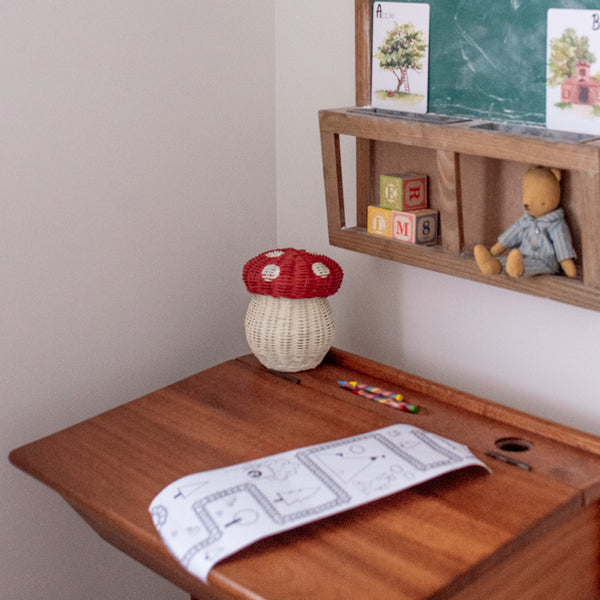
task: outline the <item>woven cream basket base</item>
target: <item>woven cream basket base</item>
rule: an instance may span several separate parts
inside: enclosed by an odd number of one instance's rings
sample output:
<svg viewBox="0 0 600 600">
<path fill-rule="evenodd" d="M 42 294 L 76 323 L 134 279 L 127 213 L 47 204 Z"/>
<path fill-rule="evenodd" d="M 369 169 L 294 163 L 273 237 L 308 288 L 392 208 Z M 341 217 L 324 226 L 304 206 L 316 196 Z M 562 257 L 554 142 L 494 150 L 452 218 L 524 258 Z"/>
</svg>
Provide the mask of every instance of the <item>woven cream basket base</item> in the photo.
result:
<svg viewBox="0 0 600 600">
<path fill-rule="evenodd" d="M 251 350 L 261 363 L 266 367 L 277 371 L 294 372 L 312 369 L 319 365 L 333 342 L 335 323 L 332 310 L 327 298 L 289 299 L 253 294 L 246 314 L 245 323 L 246 337 Z"/>
</svg>

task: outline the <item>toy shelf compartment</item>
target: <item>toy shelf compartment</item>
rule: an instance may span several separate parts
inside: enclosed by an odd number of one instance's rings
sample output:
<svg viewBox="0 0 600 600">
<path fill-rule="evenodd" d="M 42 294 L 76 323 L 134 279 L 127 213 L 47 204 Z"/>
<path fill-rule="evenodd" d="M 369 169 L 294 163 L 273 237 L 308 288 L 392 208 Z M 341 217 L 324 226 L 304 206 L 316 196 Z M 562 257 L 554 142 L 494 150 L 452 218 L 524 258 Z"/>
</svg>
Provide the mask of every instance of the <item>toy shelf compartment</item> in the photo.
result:
<svg viewBox="0 0 600 600">
<path fill-rule="evenodd" d="M 589 136 L 556 132 L 540 127 L 521 127 L 434 115 L 383 115 L 366 108 L 352 107 L 319 111 L 329 239 L 332 245 L 424 268 L 600 311 L 600 141 Z M 473 246 L 478 243 L 490 246 L 497 240 L 497 236 L 522 214 L 521 185 L 523 175 L 531 164 L 562 169 L 562 204 L 577 253 L 578 277 L 571 279 L 561 274 L 514 279 L 505 275 L 485 276 L 480 273 L 473 260 Z M 440 224 L 438 242 L 433 246 L 419 246 L 367 233 L 367 205 L 379 203 L 379 174 L 392 175 L 410 171 L 428 175 L 430 207 L 439 212 Z M 340 136 L 356 137 L 357 161 L 356 225 L 347 225 L 343 189 Z"/>
</svg>

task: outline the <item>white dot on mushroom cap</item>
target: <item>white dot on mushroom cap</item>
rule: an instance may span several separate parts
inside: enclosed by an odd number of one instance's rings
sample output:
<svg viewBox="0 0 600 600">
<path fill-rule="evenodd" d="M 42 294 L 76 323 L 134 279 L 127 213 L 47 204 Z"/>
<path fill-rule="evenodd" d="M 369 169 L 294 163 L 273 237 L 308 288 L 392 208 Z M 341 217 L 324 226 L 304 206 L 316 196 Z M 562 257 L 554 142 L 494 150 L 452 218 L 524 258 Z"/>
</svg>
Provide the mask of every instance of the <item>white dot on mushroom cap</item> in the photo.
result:
<svg viewBox="0 0 600 600">
<path fill-rule="evenodd" d="M 330 273 L 330 272 L 329 268 L 322 263 L 320 262 L 316 262 L 312 264 L 312 270 L 315 275 L 319 277 L 323 278 L 327 277 Z"/>
<path fill-rule="evenodd" d="M 277 278 L 280 274 L 280 266 L 273 264 L 268 264 L 263 268 L 261 273 L 262 277 L 265 281 L 271 281 Z"/>
<path fill-rule="evenodd" d="M 283 251 L 279 250 L 273 250 L 275 251 L 270 251 L 265 253 L 265 256 L 268 257 L 278 257 L 283 255 L 284 253 Z"/>
</svg>

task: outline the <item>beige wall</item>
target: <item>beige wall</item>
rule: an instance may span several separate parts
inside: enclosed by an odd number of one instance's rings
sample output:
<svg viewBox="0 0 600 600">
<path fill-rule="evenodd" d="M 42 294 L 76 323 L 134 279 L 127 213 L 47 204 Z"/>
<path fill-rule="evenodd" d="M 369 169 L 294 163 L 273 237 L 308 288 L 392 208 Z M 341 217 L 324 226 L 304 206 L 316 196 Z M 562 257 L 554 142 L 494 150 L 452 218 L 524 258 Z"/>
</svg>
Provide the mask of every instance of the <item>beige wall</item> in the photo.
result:
<svg viewBox="0 0 600 600">
<path fill-rule="evenodd" d="M 143 0 L 32 1 L 3 2 L 0 23 L 1 96 L 0 227 L 1 320 L 0 441 L 2 447 L 0 533 L 0 597 L 4 600 L 68 599 L 79 600 L 186 598 L 185 594 L 104 543 L 57 495 L 7 464 L 8 450 L 247 350 L 242 325 L 248 297 L 240 276 L 244 261 L 275 243 L 274 9 L 272 0 L 214 2 Z"/>
<path fill-rule="evenodd" d="M 327 242 L 317 119 L 317 109 L 353 104 L 353 2 L 349 0 L 258 0 L 221 3 L 152 0 L 60 2 L 12 2 L 3 8 L 0 30 L 3 123 L 0 231 L 2 299 L 0 438 L 3 452 L 224 359 L 247 351 L 241 324 L 248 297 L 238 276 L 245 259 L 277 243 L 326 252 L 340 262 L 346 274 L 342 289 L 332 300 L 338 320 L 337 345 L 507 404 L 600 434 L 600 413 L 596 401 L 600 347 L 600 314 L 333 248 Z M 1 475 L 3 557 L 0 573 L 0 595 L 8 600 L 183 598 L 187 597 L 104 543 L 56 495 L 4 462 Z M 352 144 L 345 144 L 346 174 L 352 184 Z"/>
</svg>

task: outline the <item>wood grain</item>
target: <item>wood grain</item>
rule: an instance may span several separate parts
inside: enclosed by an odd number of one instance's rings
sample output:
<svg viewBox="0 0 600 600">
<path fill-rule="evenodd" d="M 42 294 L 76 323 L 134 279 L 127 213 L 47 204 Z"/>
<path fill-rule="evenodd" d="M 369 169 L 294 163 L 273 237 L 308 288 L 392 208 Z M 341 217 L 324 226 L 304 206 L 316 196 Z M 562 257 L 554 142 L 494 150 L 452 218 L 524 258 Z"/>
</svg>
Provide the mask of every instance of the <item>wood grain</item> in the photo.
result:
<svg viewBox="0 0 600 600">
<path fill-rule="evenodd" d="M 582 186 L 584 222 L 585 224 L 582 228 L 582 261 L 584 268 L 584 280 L 587 285 L 597 290 L 600 290 L 600 253 L 598 250 L 598 242 L 600 227 L 600 200 L 598 192 L 600 189 L 600 170 L 589 172 L 582 172 L 578 174 L 582 182 Z"/>
<path fill-rule="evenodd" d="M 357 227 L 337 226 L 342 220 L 335 212 L 339 204 L 339 191 L 343 185 L 340 165 L 336 171 L 338 178 L 329 176 L 325 181 L 329 239 L 332 245 L 415 266 L 595 310 L 600 310 L 600 251 L 597 231 L 600 226 L 600 145 L 593 143 L 576 143 L 542 139 L 474 128 L 472 122 L 462 122 L 446 125 L 407 119 L 366 115 L 349 108 L 319 111 L 321 135 L 349 135 L 357 138 Z M 505 185 L 508 180 L 520 179 L 528 164 L 551 166 L 565 170 L 576 186 L 565 186 L 563 204 L 566 212 L 573 217 L 577 228 L 572 230 L 575 246 L 582 249 L 576 279 L 560 275 L 513 278 L 506 275 L 484 276 L 476 266 L 472 254 L 474 243 L 493 243 L 520 205 L 520 192 L 514 193 L 512 184 Z M 440 212 L 440 243 L 434 246 L 419 246 L 368 233 L 364 225 L 366 205 L 376 199 L 377 173 L 412 170 L 428 175 L 431 189 L 431 207 Z M 328 172 L 340 159 L 329 142 L 322 152 Z M 501 174 L 503 186 L 511 190 L 510 194 L 482 174 L 482 169 Z M 463 197 L 469 197 L 469 216 L 463 213 Z M 482 231 L 481 221 L 489 231 Z"/>
<path fill-rule="evenodd" d="M 450 598 L 472 600 L 466 593 L 478 582 L 494 581 L 494 574 L 518 568 L 513 557 L 530 556 L 530 548 L 558 538 L 573 525 L 578 532 L 571 543 L 550 545 L 546 550 L 560 573 L 571 576 L 579 560 L 585 566 L 583 589 L 592 590 L 599 568 L 589 570 L 590 555 L 597 557 L 596 511 L 581 508 L 598 506 L 600 462 L 597 438 L 550 424 L 334 348 L 320 368 L 297 374 L 300 384 L 272 375 L 252 355 L 225 363 L 13 451 L 9 458 L 15 465 L 60 493 L 104 539 L 198 598 L 375 599 L 418 600 Z M 257 543 L 212 568 L 208 586 L 189 574 L 169 555 L 153 526 L 147 509 L 154 496 L 169 483 L 184 475 L 262 457 L 282 451 L 357 434 L 398 422 L 407 422 L 467 444 L 494 469 L 490 476 L 479 469 L 466 469 L 359 508 Z M 399 412 L 346 392 L 335 381 L 355 378 L 400 389 L 406 398 L 423 406 L 419 415 Z M 497 439 L 508 436 L 527 439 L 532 445 L 522 459 L 534 467 L 529 472 L 486 457 Z M 518 584 L 524 594 L 538 584 L 527 579 Z M 494 600 L 515 598 L 515 584 L 507 595 L 494 595 Z M 553 600 L 573 599 L 561 592 Z"/>
<path fill-rule="evenodd" d="M 460 179 L 459 156 L 456 152 L 437 151 L 437 166 L 438 176 L 434 181 L 434 200 L 436 195 L 439 211 L 442 247 L 445 252 L 458 256 L 462 253 L 464 241 L 461 196 Z"/>
<path fill-rule="evenodd" d="M 514 553 L 511 558 L 455 595 L 453 600 L 503 600 L 507 598 L 522 600 L 545 600 L 563 597 L 575 599 L 587 598 L 594 599 L 599 598 L 600 582 L 598 578 L 598 558 L 600 554 L 600 521 L 599 506 L 595 504 L 582 511 L 572 519 L 563 523 L 520 551 Z"/>
<path fill-rule="evenodd" d="M 328 194 L 327 212 L 328 224 L 331 229 L 335 231 L 343 229 L 346 225 L 341 161 L 339 134 L 324 132 L 321 132 L 321 142 L 323 161 L 323 169 L 325 184 Z"/>
</svg>

